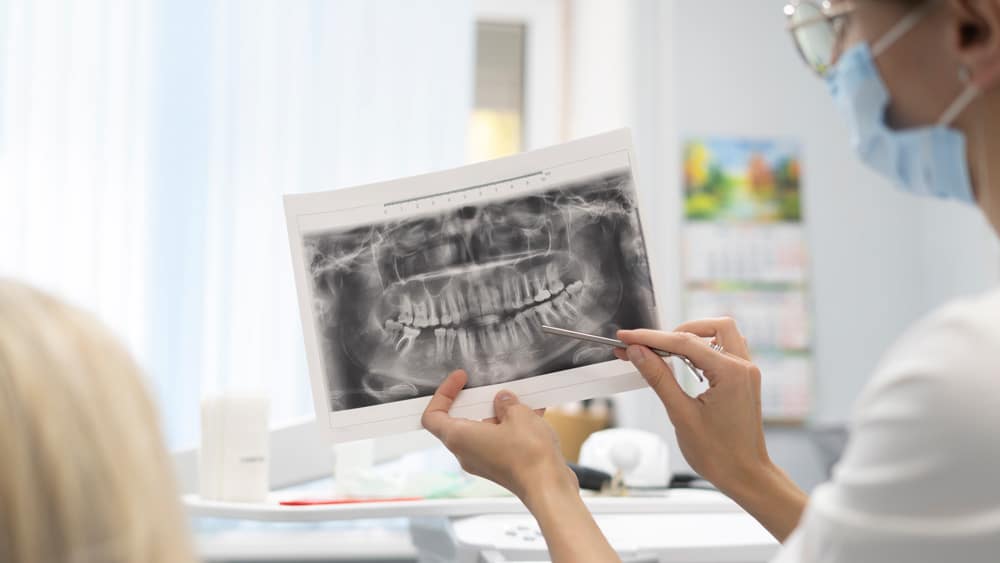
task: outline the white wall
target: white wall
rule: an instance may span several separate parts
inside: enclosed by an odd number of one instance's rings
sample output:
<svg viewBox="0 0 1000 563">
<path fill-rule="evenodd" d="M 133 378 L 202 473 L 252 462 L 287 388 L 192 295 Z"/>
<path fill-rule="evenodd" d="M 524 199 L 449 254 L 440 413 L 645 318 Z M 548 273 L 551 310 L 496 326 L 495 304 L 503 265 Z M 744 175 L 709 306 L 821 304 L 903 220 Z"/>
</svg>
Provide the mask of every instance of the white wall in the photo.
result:
<svg viewBox="0 0 1000 563">
<path fill-rule="evenodd" d="M 695 135 L 723 135 L 796 138 L 803 144 L 804 211 L 810 248 L 815 324 L 816 372 L 814 422 L 841 422 L 884 351 L 908 324 L 948 298 L 994 286 L 1000 277 L 1000 254 L 994 237 L 977 210 L 953 204 L 925 201 L 899 193 L 856 160 L 845 127 L 828 97 L 824 83 L 803 66 L 784 28 L 783 0 L 631 0 L 613 3 L 596 0 L 579 0 L 573 3 L 572 129 L 576 136 L 625 125 L 633 127 L 640 159 L 640 178 L 655 216 L 663 219 L 647 231 L 666 271 L 677 272 L 680 207 L 679 160 L 682 139 Z M 636 393 L 626 399 L 625 423 L 662 429 L 662 412 L 648 394 Z M 658 281 L 666 324 L 680 320 L 677 277 Z"/>
<path fill-rule="evenodd" d="M 680 249 L 675 234 L 679 225 L 680 192 L 662 189 L 663 169 L 678 167 L 679 155 L 661 148 L 661 116 L 672 113 L 672 91 L 661 92 L 660 74 L 669 73 L 671 43 L 668 34 L 660 33 L 658 23 L 670 8 L 670 2 L 658 0 L 632 0 L 617 2 L 602 0 L 569 0 L 568 32 L 569 36 L 569 105 L 567 109 L 569 138 L 578 138 L 625 126 L 632 128 L 638 163 L 635 172 L 639 183 L 641 202 L 652 210 L 653 224 L 643 226 L 650 252 L 660 258 L 659 278 L 654 280 L 663 326 L 675 325 L 680 316 L 679 279 L 675 274 Z M 617 399 L 619 424 L 653 430 L 671 441 L 673 432 L 661 404 L 651 391 L 646 389 L 619 395 Z"/>
</svg>

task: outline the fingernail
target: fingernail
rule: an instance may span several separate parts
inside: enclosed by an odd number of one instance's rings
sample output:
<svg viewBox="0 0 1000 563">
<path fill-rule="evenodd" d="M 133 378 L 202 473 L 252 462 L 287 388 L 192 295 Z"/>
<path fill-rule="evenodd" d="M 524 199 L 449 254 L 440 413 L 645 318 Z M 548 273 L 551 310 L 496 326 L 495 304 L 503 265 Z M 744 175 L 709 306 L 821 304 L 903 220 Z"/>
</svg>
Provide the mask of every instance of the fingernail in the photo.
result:
<svg viewBox="0 0 1000 563">
<path fill-rule="evenodd" d="M 497 396 L 497 400 L 501 402 L 507 402 L 513 400 L 513 396 L 510 392 L 504 391 L 500 391 Z"/>
<path fill-rule="evenodd" d="M 638 365 L 645 361 L 645 355 L 641 347 L 636 345 L 632 345 L 627 348 L 627 354 L 630 360 L 633 364 Z"/>
</svg>

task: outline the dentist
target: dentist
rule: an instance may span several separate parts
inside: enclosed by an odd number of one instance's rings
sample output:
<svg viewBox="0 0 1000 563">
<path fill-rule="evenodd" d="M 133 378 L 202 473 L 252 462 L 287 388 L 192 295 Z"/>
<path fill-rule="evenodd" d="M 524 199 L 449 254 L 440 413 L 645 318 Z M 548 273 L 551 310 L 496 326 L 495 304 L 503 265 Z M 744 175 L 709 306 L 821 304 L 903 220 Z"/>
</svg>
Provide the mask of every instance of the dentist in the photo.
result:
<svg viewBox="0 0 1000 563">
<path fill-rule="evenodd" d="M 751 513 L 784 545 L 776 561 L 808 563 L 949 562 L 1000 562 L 1000 293 L 999 289 L 950 303 L 911 327 L 888 351 L 854 407 L 849 444 L 830 481 L 807 496 L 769 458 L 762 431 L 760 397 L 761 371 L 753 364 L 735 322 L 723 318 L 684 323 L 673 332 L 623 331 L 618 336 L 631 345 L 618 358 L 633 362 L 662 401 L 675 428 L 681 450 L 692 467 Z M 806 63 L 828 82 L 833 99 L 849 123 L 860 159 L 908 192 L 977 205 L 998 233 L 1000 229 L 1000 165 L 990 166 L 1000 154 L 1000 0 L 794 0 L 784 7 L 792 36 Z M 467 380 L 460 370 L 444 380 L 424 414 L 423 423 L 453 451 L 467 470 L 494 480 L 519 495 L 538 520 L 554 561 L 609 561 L 617 558 L 580 500 L 575 481 L 558 452 L 555 436 L 543 420 L 506 391 L 496 396 L 497 420 L 477 422 L 449 417 L 449 407 Z M 649 347 L 656 347 L 688 356 L 707 376 L 711 388 L 695 398 L 681 390 L 669 368 Z M 715 352 L 702 338 L 715 338 L 728 352 Z"/>
</svg>

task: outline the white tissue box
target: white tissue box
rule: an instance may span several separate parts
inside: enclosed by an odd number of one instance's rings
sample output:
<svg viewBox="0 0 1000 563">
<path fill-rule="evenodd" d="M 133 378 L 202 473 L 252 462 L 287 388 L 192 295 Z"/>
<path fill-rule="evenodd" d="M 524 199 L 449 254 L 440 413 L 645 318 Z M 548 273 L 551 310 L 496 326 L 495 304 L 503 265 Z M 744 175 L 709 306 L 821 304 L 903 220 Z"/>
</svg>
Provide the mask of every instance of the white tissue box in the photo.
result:
<svg viewBox="0 0 1000 563">
<path fill-rule="evenodd" d="M 200 494 L 203 499 L 238 502 L 262 502 L 266 500 L 269 489 L 269 398 L 263 395 L 237 394 L 229 394 L 204 398 L 201 405 L 201 446 L 199 450 L 199 472 Z"/>
</svg>

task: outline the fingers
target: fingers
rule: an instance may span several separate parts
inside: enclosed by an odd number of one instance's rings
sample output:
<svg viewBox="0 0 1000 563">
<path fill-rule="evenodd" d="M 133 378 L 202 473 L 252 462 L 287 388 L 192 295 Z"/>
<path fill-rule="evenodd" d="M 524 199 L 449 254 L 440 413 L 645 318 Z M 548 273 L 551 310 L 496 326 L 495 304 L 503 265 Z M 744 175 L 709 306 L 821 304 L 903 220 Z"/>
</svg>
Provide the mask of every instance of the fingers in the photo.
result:
<svg viewBox="0 0 1000 563">
<path fill-rule="evenodd" d="M 506 390 L 502 390 L 494 397 L 494 411 L 499 421 L 502 422 L 508 417 L 509 409 L 514 406 L 520 404 L 518 398 L 511 392 Z"/>
<path fill-rule="evenodd" d="M 693 399 L 686 394 L 677 381 L 671 369 L 664 361 L 645 346 L 635 345 L 630 345 L 627 352 L 629 358 L 664 404 L 672 418 L 675 413 L 683 415 L 692 405 Z"/>
<path fill-rule="evenodd" d="M 628 345 L 636 344 L 651 348 L 657 348 L 675 354 L 687 357 L 711 379 L 708 372 L 712 371 L 723 370 L 737 360 L 724 353 L 715 351 L 699 337 L 694 334 L 686 332 L 664 332 L 645 329 L 623 330 L 618 332 L 618 337 Z"/>
<path fill-rule="evenodd" d="M 729 353 L 748 360 L 750 356 L 746 340 L 740 332 L 736 322 L 732 318 L 726 317 L 697 320 L 686 322 L 675 328 L 675 332 L 687 332 L 703 337 L 712 337 Z"/>
<path fill-rule="evenodd" d="M 451 419 L 448 413 L 457 396 L 467 381 L 467 374 L 462 370 L 458 370 L 451 373 L 440 385 L 428 404 L 421 418 L 422 426 L 441 439 L 446 426 Z"/>
<path fill-rule="evenodd" d="M 463 370 L 457 370 L 448 375 L 438 388 L 425 409 L 421 419 L 422 426 L 444 442 L 446 429 L 452 429 L 452 435 L 459 425 L 468 421 L 454 419 L 448 414 L 459 393 L 464 387 L 467 382 L 467 373 Z M 521 410 L 537 416 L 544 416 L 545 408 L 540 409 L 516 408 L 522 406 L 516 395 L 506 390 L 501 390 L 494 399 L 494 409 L 496 416 L 481 421 L 494 425 L 498 424 Z"/>
<path fill-rule="evenodd" d="M 482 422 L 487 422 L 491 424 L 500 424 L 500 418 L 493 416 L 489 418 L 484 418 Z M 545 409 L 534 409 L 535 414 L 543 418 L 545 417 Z M 493 408 L 496 410 L 496 407 Z"/>
</svg>

